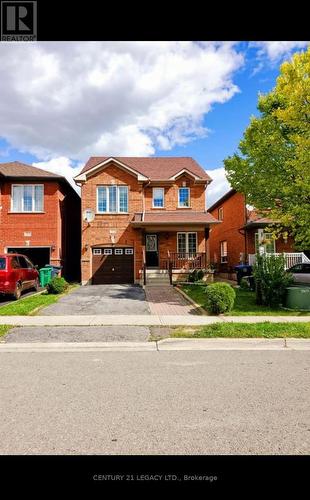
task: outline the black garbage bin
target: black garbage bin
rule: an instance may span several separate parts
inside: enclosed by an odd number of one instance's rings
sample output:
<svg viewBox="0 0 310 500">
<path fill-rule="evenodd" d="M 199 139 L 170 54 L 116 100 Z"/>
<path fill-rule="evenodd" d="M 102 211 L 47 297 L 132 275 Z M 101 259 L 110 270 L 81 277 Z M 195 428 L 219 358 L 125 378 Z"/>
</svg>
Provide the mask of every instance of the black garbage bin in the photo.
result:
<svg viewBox="0 0 310 500">
<path fill-rule="evenodd" d="M 234 270 L 236 271 L 237 277 L 237 282 L 239 286 L 242 278 L 246 276 L 252 276 L 252 265 L 242 264 L 240 265 L 235 266 Z"/>
</svg>

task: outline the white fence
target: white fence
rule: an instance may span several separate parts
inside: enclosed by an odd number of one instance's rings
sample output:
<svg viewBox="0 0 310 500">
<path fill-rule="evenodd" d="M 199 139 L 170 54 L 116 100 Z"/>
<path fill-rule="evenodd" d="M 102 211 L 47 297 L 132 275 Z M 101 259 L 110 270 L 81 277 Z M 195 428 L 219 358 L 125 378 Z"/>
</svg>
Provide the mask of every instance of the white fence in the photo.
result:
<svg viewBox="0 0 310 500">
<path fill-rule="evenodd" d="M 284 257 L 285 257 L 286 263 L 285 268 L 287 269 L 291 267 L 296 264 L 303 263 L 310 263 L 310 259 L 302 252 L 298 252 L 296 253 L 283 253 Z M 256 254 L 249 254 L 248 259 L 249 257 L 249 264 L 252 265 L 255 263 L 256 259 Z M 278 253 L 266 253 L 266 255 L 272 255 L 279 256 L 282 254 Z"/>
</svg>

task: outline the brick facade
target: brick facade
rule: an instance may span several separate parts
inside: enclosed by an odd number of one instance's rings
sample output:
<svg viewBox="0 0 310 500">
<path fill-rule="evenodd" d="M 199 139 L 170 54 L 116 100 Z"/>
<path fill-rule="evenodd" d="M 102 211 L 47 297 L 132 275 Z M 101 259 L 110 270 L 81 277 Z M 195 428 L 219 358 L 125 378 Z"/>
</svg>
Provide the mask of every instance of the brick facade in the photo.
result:
<svg viewBox="0 0 310 500">
<path fill-rule="evenodd" d="M 177 231 L 191 231 L 192 228 L 179 226 L 173 229 L 153 228 L 149 231 L 147 229 L 133 228 L 130 223 L 133 219 L 134 214 L 149 211 L 159 212 L 166 211 L 183 210 L 178 208 L 178 188 L 186 183 L 186 187 L 190 187 L 190 208 L 185 210 L 205 211 L 205 184 L 195 184 L 190 176 L 184 174 L 173 183 L 163 186 L 159 183 L 158 187 L 165 187 L 165 204 L 164 209 L 152 208 L 152 186 L 144 186 L 142 182 L 137 180 L 136 176 L 120 168 L 111 162 L 108 166 L 87 178 L 86 182 L 82 184 L 81 192 L 82 202 L 82 213 L 87 209 L 91 209 L 96 213 L 94 221 L 90 223 L 82 220 L 82 250 L 81 263 L 83 284 L 90 283 L 92 276 L 92 246 L 125 246 L 134 247 L 135 263 L 135 282 L 140 280 L 143 261 L 143 247 L 145 243 L 145 232 L 158 233 L 158 244 L 160 267 L 165 268 L 167 259 L 167 251 L 177 252 Z M 97 214 L 97 185 L 111 185 L 113 184 L 129 186 L 128 214 Z M 197 233 L 198 251 L 206 252 L 205 232 L 200 229 Z M 114 244 L 111 243 L 114 237 Z"/>
<path fill-rule="evenodd" d="M 222 222 L 211 229 L 209 241 L 210 255 L 210 261 L 216 265 L 220 272 L 226 272 L 239 263 L 240 257 L 240 253 L 246 253 L 245 240 L 244 234 L 238 231 L 246 223 L 245 206 L 244 196 L 239 193 L 235 193 L 217 207 L 209 211 L 213 216 L 219 219 L 219 208 L 223 208 L 223 218 Z M 221 259 L 220 246 L 222 241 L 227 241 L 227 263 L 221 263 Z"/>
<path fill-rule="evenodd" d="M 24 181 L 19 179 L 12 181 L 6 180 L 1 182 L 0 241 L 0 253 L 5 253 L 7 248 L 22 247 L 50 247 L 50 263 L 63 266 L 63 274 L 70 279 L 79 279 L 80 231 L 80 198 L 70 187 L 53 180 Z M 17 213 L 11 212 L 11 190 L 12 184 L 44 184 L 44 205 L 42 213 Z"/>
<path fill-rule="evenodd" d="M 248 254 L 255 254 L 255 234 L 258 230 L 258 227 L 254 227 L 243 229 L 248 220 L 245 199 L 244 195 L 233 190 L 224 196 L 222 201 L 220 200 L 213 205 L 209 211 L 214 217 L 219 218 L 219 210 L 222 209 L 223 213 L 223 220 L 220 224 L 212 228 L 209 239 L 210 257 L 210 261 L 215 264 L 219 271 L 223 273 L 231 272 L 234 266 L 240 264 L 241 256 L 243 261 L 247 261 Z M 290 236 L 286 243 L 281 236 L 275 243 L 275 251 L 280 253 L 283 252 L 294 252 L 294 241 Z M 222 241 L 227 241 L 227 263 L 221 263 L 220 245 Z"/>
</svg>

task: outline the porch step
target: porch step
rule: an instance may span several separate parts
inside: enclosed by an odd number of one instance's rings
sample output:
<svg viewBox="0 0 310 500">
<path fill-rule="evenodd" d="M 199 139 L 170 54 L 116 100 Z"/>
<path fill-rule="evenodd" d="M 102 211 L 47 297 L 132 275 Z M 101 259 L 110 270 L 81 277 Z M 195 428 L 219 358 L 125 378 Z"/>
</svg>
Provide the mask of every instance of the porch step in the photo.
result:
<svg viewBox="0 0 310 500">
<path fill-rule="evenodd" d="M 151 275 L 147 274 L 146 279 L 146 284 L 152 286 L 170 286 L 170 281 L 169 276 L 168 274 L 156 275 Z"/>
<path fill-rule="evenodd" d="M 157 269 L 149 268 L 147 269 L 146 270 L 146 275 L 149 276 L 164 276 L 168 275 L 168 270 L 164 269 Z"/>
</svg>

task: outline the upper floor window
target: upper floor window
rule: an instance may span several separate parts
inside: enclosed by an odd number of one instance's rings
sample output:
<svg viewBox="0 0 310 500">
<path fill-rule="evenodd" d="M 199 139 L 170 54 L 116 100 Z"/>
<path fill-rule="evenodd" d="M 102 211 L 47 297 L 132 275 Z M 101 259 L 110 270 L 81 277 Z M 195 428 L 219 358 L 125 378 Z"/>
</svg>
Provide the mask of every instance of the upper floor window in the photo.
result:
<svg viewBox="0 0 310 500">
<path fill-rule="evenodd" d="M 223 214 L 224 216 L 223 211 L 223 207 L 220 207 L 218 210 L 218 219 L 219 221 L 223 221 Z"/>
<path fill-rule="evenodd" d="M 190 189 L 187 187 L 181 187 L 180 189 L 179 187 L 178 202 L 178 207 L 181 208 L 188 208 L 190 205 Z"/>
<path fill-rule="evenodd" d="M 97 186 L 97 212 L 102 213 L 124 213 L 128 212 L 128 186 L 109 185 L 111 186 Z"/>
<path fill-rule="evenodd" d="M 227 243 L 227 241 L 222 241 L 220 244 L 221 264 L 222 263 L 227 263 L 228 261 Z"/>
<path fill-rule="evenodd" d="M 16 212 L 43 212 L 44 185 L 23 185 L 19 184 L 17 185 L 12 185 L 12 189 L 11 196 L 12 200 L 11 205 L 11 211 Z"/>
<path fill-rule="evenodd" d="M 153 208 L 164 208 L 164 188 L 153 188 Z"/>
</svg>

